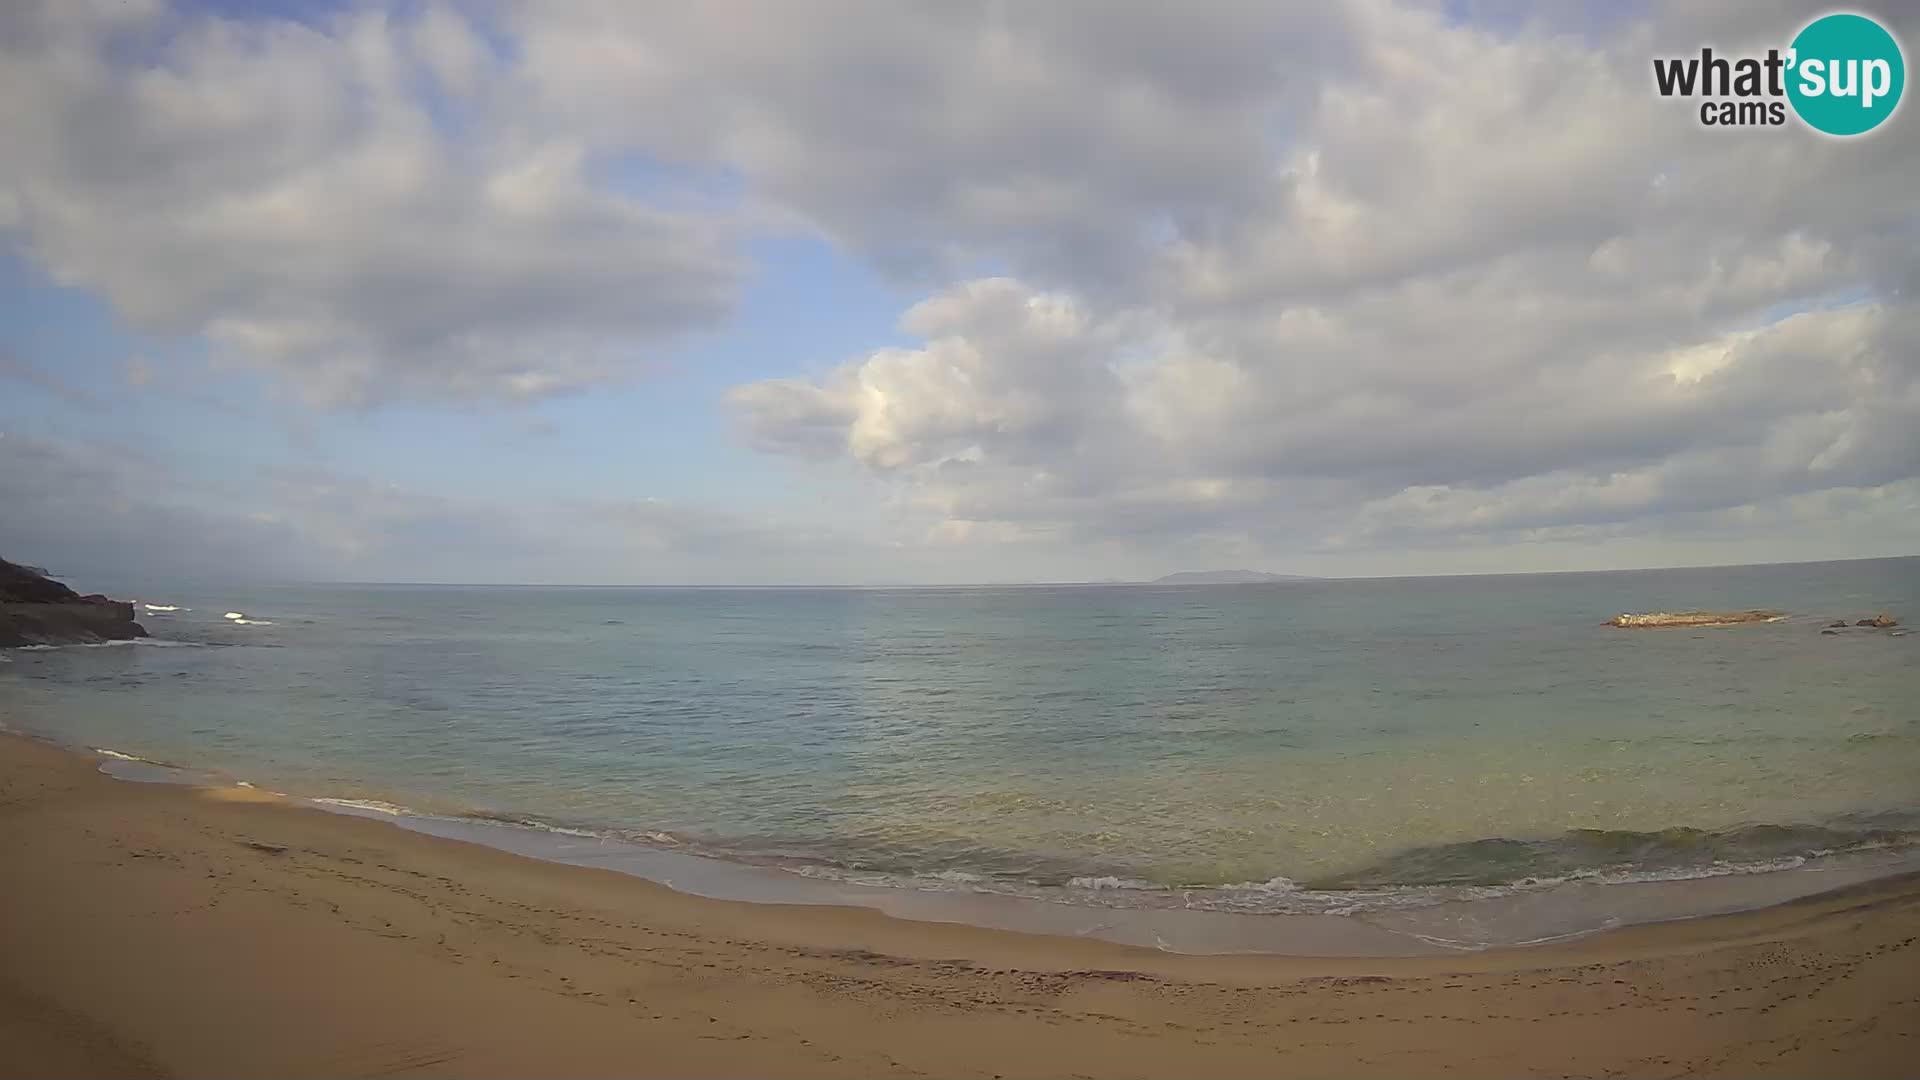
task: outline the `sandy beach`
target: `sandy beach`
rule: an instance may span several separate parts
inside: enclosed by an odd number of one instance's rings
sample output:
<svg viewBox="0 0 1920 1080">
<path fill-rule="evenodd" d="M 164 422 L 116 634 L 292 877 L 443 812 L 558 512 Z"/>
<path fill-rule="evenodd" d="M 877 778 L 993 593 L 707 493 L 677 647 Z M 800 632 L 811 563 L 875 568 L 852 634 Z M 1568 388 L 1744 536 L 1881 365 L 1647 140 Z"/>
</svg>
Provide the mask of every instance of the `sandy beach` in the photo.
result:
<svg viewBox="0 0 1920 1080">
<path fill-rule="evenodd" d="M 1899 877 L 1755 913 L 1620 931 L 1554 947 L 1399 960 L 1183 956 L 1085 941 L 898 920 L 871 911 L 707 901 L 613 872 L 551 864 L 286 803 L 254 790 L 123 783 L 100 774 L 90 757 L 11 735 L 0 739 L 0 1059 L 10 1075 L 33 1076 L 1092 1076 L 1905 1076 L 1920 1053 L 1920 881 Z"/>
</svg>

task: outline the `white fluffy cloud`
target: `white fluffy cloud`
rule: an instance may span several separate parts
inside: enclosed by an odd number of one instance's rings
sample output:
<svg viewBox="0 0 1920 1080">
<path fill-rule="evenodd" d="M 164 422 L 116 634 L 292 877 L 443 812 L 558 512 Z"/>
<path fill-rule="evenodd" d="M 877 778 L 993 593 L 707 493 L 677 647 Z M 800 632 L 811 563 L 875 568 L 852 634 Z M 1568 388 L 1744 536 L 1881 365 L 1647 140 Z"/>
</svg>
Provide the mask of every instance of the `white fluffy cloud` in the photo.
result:
<svg viewBox="0 0 1920 1080">
<path fill-rule="evenodd" d="M 498 116 L 499 60 L 460 14 L 438 5 L 413 18 L 357 8 L 315 25 L 178 16 L 133 5 L 47 3 L 10 7 L 0 39 L 0 200 L 29 257 L 57 282 L 101 292 L 131 324 L 152 332 L 205 336 L 227 359 L 281 371 L 322 404 L 398 398 L 526 398 L 594 383 L 630 369 L 675 334 L 720 323 L 730 310 L 741 269 L 724 224 L 709 216 L 652 206 L 593 182 L 590 149 L 571 131 L 517 129 Z"/>
<path fill-rule="evenodd" d="M 1705 133 L 1684 107 L 1651 94 L 1647 64 L 1656 51 L 1781 39 L 1807 12 L 1714 27 L 1685 12 L 1572 33 L 1546 22 L 1494 30 L 1460 24 L 1423 5 L 1357 4 L 1306 93 L 1273 77 L 1244 84 L 1219 124 L 1260 161 L 1210 219 L 1168 215 L 1160 232 L 1133 233 L 1150 211 L 1093 196 L 1080 209 L 1112 215 L 1115 235 L 1150 236 L 1126 274 L 1023 256 L 1048 244 L 1003 250 L 1028 283 L 1000 279 L 953 286 L 903 321 L 926 345 L 856 358 L 817 381 L 770 380 L 732 394 L 756 445 L 815 457 L 841 454 L 891 478 L 945 518 L 948 535 L 1001 535 L 989 525 L 1089 537 L 1209 537 L 1251 551 L 1284 554 L 1586 535 L 1637 523 L 1651 532 L 1699 525 L 1699 514 L 1813 511 L 1811 495 L 1857 493 L 1857 511 L 1899 513 L 1920 462 L 1920 362 L 1914 353 L 1920 200 L 1910 189 L 1920 144 L 1896 130 L 1849 144 L 1789 131 Z M 1290 99 L 1284 130 L 1235 127 Z M 1078 177 L 1089 192 L 1115 186 L 1092 159 Z M 931 308 L 968 315 L 931 326 L 916 313 Z"/>
<path fill-rule="evenodd" d="M 1144 315 L 1099 322 L 1066 298 L 998 279 L 970 283 L 914 308 L 904 323 L 929 338 L 921 349 L 881 351 L 815 380 L 770 380 L 735 389 L 732 398 L 757 446 L 812 458 L 843 455 L 901 483 L 948 521 L 1074 533 L 1080 540 L 1116 535 L 1223 531 L 1290 545 L 1415 544 L 1427 537 L 1613 523 L 1658 515 L 1727 509 L 1827 489 L 1873 490 L 1914 478 L 1920 456 L 1920 377 L 1911 350 L 1914 314 L 1884 301 L 1810 311 L 1677 347 L 1616 349 L 1603 341 L 1568 345 L 1549 362 L 1493 366 L 1451 389 L 1440 373 L 1367 366 L 1381 328 L 1358 317 L 1305 319 L 1287 331 L 1317 363 L 1253 364 L 1210 357 L 1164 326 L 1153 334 Z M 1392 347 L 1444 363 L 1446 353 L 1412 335 Z M 1138 340 L 1158 343 L 1147 355 L 1127 351 Z M 950 535 L 1004 535 L 947 528 Z"/>
</svg>

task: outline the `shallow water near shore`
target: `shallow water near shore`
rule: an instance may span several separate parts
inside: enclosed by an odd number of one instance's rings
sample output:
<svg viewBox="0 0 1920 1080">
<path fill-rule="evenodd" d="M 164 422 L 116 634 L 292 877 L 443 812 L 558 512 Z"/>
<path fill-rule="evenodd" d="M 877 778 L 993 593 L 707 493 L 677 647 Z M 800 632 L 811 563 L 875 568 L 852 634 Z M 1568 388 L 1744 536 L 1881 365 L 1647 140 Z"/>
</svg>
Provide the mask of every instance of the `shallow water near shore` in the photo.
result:
<svg viewBox="0 0 1920 1080">
<path fill-rule="evenodd" d="M 988 890 L 942 878 L 948 887 L 790 873 L 778 867 L 721 859 L 567 829 L 420 814 L 374 800 L 294 799 L 313 808 L 375 820 L 428 835 L 474 843 L 540 860 L 625 873 L 701 897 L 759 903 L 845 906 L 877 910 L 896 917 L 1040 934 L 1081 937 L 1186 954 L 1266 954 L 1302 957 L 1406 957 L 1556 943 L 1615 928 L 1760 909 L 1895 874 L 1920 872 L 1920 847 L 1862 850 L 1715 875 L 1562 881 L 1488 890 L 1399 890 L 1395 905 L 1369 905 L 1363 893 L 1294 894 L 1297 903 L 1325 905 L 1323 911 L 1255 914 L 1194 905 L 1193 890 L 1168 891 L 1161 903 L 1109 902 L 1068 889 Z M 101 748 L 101 772 L 131 782 L 218 786 L 235 782 L 204 771 L 153 763 Z"/>
<path fill-rule="evenodd" d="M 164 646 L 18 651 L 0 671 L 0 720 L 22 731 L 157 761 L 181 762 L 360 812 L 409 808 L 408 827 L 473 831 L 560 861 L 593 860 L 742 898 L 861 903 L 963 921 L 1024 920 L 1189 951 L 1314 951 L 1304 937 L 1349 950 L 1474 947 L 1549 939 L 1611 925 L 1755 906 L 1911 866 L 1920 821 L 1920 639 L 1861 629 L 1822 637 L 1828 620 L 1920 611 L 1920 559 L 1584 575 L 1298 583 L 1231 587 L 878 590 L 525 589 L 429 587 L 116 590 L 159 607 L 145 621 Z M 1789 612 L 1777 624 L 1623 631 L 1601 625 L 1620 611 L 1758 606 Z"/>
</svg>

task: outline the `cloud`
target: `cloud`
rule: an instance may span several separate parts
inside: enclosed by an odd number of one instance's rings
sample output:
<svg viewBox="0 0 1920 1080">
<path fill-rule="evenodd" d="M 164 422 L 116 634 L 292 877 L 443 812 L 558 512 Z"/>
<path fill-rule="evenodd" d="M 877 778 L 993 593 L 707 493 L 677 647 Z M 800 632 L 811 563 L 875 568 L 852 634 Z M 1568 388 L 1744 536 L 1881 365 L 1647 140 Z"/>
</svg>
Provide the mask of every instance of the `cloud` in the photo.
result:
<svg viewBox="0 0 1920 1080">
<path fill-rule="evenodd" d="M 1782 44 L 1817 8 L 1783 0 L 1715 12 L 1684 3 L 1613 7 L 1368 1 L 1340 5 L 911 3 L 509 3 L 476 16 L 451 6 L 361 7 L 308 24 L 170 14 L 133 4 L 18 5 L 1 16 L 0 223 L 55 280 L 101 292 L 142 330 L 204 335 L 224 357 L 286 375 L 322 404 L 527 399 L 624 378 L 685 335 L 726 322 L 744 270 L 738 244 L 750 230 L 804 229 L 922 298 L 899 316 L 908 345 L 866 351 L 817 374 L 760 379 L 725 392 L 746 441 L 815 482 L 879 494 L 859 520 L 764 521 L 742 510 L 621 499 L 512 512 L 305 478 L 276 479 L 269 512 L 341 566 L 407 567 L 432 536 L 470 544 L 533 578 L 555 567 L 527 553 L 548 544 L 588 576 L 863 580 L 877 572 L 1045 577 L 1089 563 L 1150 573 L 1195 560 L 1378 568 L 1477 545 L 1490 552 L 1703 551 L 1749 529 L 1748 555 L 1864 552 L 1825 529 L 1824 513 L 1897 547 L 1920 467 L 1920 199 L 1910 110 L 1874 137 L 1840 142 L 1797 129 L 1705 131 L 1689 106 L 1652 93 L 1651 57 Z M 1889 16 L 1906 41 L 1920 40 L 1920 14 Z"/>
<path fill-rule="evenodd" d="M 1617 529 L 1697 534 L 1702 516 L 1745 512 L 1776 526 L 1829 492 L 1886 512 L 1920 470 L 1920 367 L 1913 350 L 1920 204 L 1906 180 L 1920 164 L 1920 144 L 1897 133 L 1847 144 L 1790 130 L 1713 134 L 1647 88 L 1649 56 L 1696 47 L 1701 33 L 1729 46 L 1791 33 L 1794 17 L 1704 26 L 1685 12 L 1570 32 L 1548 20 L 1494 29 L 1451 21 L 1421 5 L 1354 5 L 1333 61 L 1304 66 L 1309 89 L 1258 80 L 1238 86 L 1225 123 L 1294 100 L 1279 138 L 1241 140 L 1261 161 L 1208 225 L 1184 218 L 1158 233 L 1134 233 L 1149 212 L 1120 198 L 1088 197 L 1119 234 L 1149 236 L 1123 274 L 1032 255 L 1045 241 L 1000 249 L 1018 276 L 953 285 L 914 309 L 960 313 L 933 325 L 911 312 L 902 324 L 926 344 L 857 357 L 820 378 L 765 380 L 730 395 L 751 442 L 774 453 L 855 462 L 944 518 L 948 536 L 1052 535 L 1081 543 L 1120 538 L 1162 554 L 1203 542 L 1286 556 L 1563 537 L 1606 543 Z M 1089 158 L 1077 178 L 1089 193 L 1121 189 Z M 946 163 L 957 177 L 995 168 L 984 160 Z M 1072 311 L 1064 321 L 1008 314 Z"/>
<path fill-rule="evenodd" d="M 413 19 L 358 7 L 314 24 L 169 15 L 137 6 L 48 3 L 11 9 L 0 47 L 0 200 L 30 259 L 58 283 L 101 292 L 134 327 L 153 334 L 203 335 L 225 359 L 284 373 L 318 403 L 333 405 L 395 399 L 524 399 L 575 389 L 630 373 L 677 336 L 724 322 L 744 272 L 726 225 L 709 213 L 653 205 L 596 181 L 593 150 L 569 132 L 516 129 L 499 118 L 500 60 L 459 13 L 435 4 Z"/>
<path fill-rule="evenodd" d="M 1134 282 L 1165 229 L 1228 224 L 1258 202 L 1269 180 L 1268 146 L 1311 101 L 1320 73 L 1354 61 L 1358 27 L 1342 6 L 1215 2 L 1175 8 L 1148 2 L 1026 4 L 1005 2 L 868 4 L 829 0 L 775 4 L 724 0 L 668 7 L 607 3 L 513 5 L 524 107 L 540 123 L 579 124 L 597 141 L 631 146 L 742 175 L 756 199 L 819 230 L 884 270 L 907 280 L 942 281 L 967 268 L 1009 260 L 1090 282 Z"/>
<path fill-rule="evenodd" d="M 0 431 L 0 504 L 9 510 L 0 516 L 0 553 L 71 576 L 85 590 L 83 575 L 96 575 L 123 580 L 130 571 L 161 578 L 300 576 L 312 568 L 298 558 L 298 537 L 270 523 L 223 506 L 219 497 L 133 447 L 45 440 Z"/>
<path fill-rule="evenodd" d="M 262 466 L 217 479 L 168 457 L 125 445 L 94 444 L 0 432 L 0 506 L 32 511 L 0 514 L 0 554 L 70 576 L 83 587 L 87 578 L 143 588 L 176 582 L 274 578 L 298 580 L 609 584 L 861 583 L 912 579 L 885 567 L 885 543 L 824 524 L 651 498 L 454 498 L 309 464 Z M 937 561 L 922 560 L 919 574 L 941 577 Z"/>
<path fill-rule="evenodd" d="M 973 281 L 920 303 L 903 317 L 902 328 L 931 339 L 923 350 L 883 350 L 860 364 L 842 368 L 820 386 L 801 380 L 773 380 L 737 388 L 731 397 L 744 411 L 756 442 L 769 449 L 815 455 L 841 449 L 874 469 L 924 471 L 981 460 L 987 455 L 1019 462 L 1047 460 L 1099 435 L 1099 426 L 1114 419 L 1122 385 L 1102 363 L 1107 352 L 1125 342 L 1111 327 L 1094 327 L 1085 311 L 1068 297 L 1036 293 L 1010 278 Z"/>
<path fill-rule="evenodd" d="M 52 397 L 70 406 L 87 409 L 100 409 L 106 404 L 100 397 L 77 386 L 37 365 L 0 350 L 0 380 L 28 387 Z"/>
</svg>

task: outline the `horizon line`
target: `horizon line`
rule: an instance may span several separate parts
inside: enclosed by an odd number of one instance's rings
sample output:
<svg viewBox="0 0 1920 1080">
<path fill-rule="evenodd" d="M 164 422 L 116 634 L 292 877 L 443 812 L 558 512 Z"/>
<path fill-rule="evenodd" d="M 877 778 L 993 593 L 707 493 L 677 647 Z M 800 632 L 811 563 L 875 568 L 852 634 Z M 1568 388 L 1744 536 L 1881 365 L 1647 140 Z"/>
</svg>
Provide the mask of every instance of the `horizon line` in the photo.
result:
<svg viewBox="0 0 1920 1080">
<path fill-rule="evenodd" d="M 1152 579 L 1123 580 L 991 581 L 974 582 L 865 584 L 849 583 L 738 583 L 716 582 L 692 583 L 596 582 L 592 583 L 365 580 L 251 579 L 259 584 L 321 586 L 481 588 L 628 589 L 797 590 L 880 591 L 884 590 L 941 589 L 1107 587 L 1135 587 L 1161 585 L 1174 588 L 1304 584 L 1308 583 L 1455 578 L 1532 577 L 1560 575 L 1641 573 L 1675 570 L 1730 569 L 1920 559 L 1920 551 L 1901 554 L 1824 559 L 1668 565 L 1561 570 L 1335 575 L 1284 574 L 1274 581 L 1167 583 Z M 1236 571 L 1170 571 L 1174 573 L 1207 573 Z"/>
</svg>

